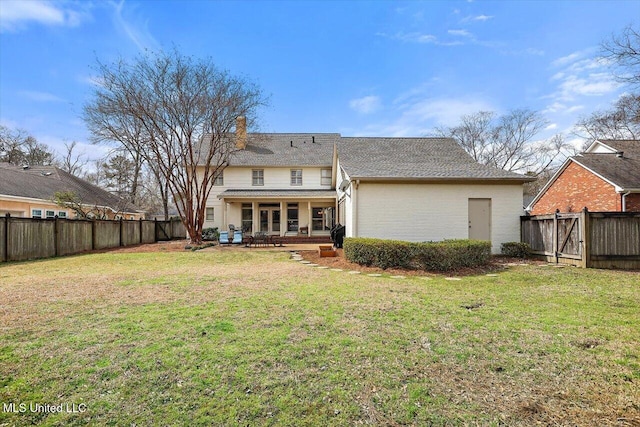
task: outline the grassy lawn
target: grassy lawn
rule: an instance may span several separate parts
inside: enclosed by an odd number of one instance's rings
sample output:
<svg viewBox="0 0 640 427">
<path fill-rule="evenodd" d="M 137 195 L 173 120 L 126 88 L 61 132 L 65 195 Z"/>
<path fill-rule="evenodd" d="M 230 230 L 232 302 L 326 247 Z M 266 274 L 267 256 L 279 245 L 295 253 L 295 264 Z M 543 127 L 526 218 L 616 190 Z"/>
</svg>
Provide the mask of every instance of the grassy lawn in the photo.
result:
<svg viewBox="0 0 640 427">
<path fill-rule="evenodd" d="M 395 278 L 355 275 L 307 267 L 288 259 L 288 254 L 260 252 L 202 252 L 189 253 L 103 253 L 0 266 L 0 426 L 25 425 L 344 425 L 601 425 L 632 426 L 640 422 L 640 273 L 517 265 L 492 277 L 483 275 L 463 277 L 460 281 L 445 280 L 445 276 Z M 31 409 L 34 404 L 65 405 L 61 414 Z"/>
</svg>

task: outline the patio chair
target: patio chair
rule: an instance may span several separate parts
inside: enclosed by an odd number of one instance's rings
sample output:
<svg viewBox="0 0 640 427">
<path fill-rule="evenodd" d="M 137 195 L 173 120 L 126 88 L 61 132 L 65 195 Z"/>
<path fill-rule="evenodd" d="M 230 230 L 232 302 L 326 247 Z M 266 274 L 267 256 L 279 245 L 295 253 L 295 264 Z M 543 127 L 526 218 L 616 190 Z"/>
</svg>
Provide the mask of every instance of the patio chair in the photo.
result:
<svg viewBox="0 0 640 427">
<path fill-rule="evenodd" d="M 242 231 L 238 230 L 235 230 L 233 236 L 233 244 L 242 244 L 243 240 L 243 235 Z"/>
<path fill-rule="evenodd" d="M 228 232 L 226 231 L 221 231 L 219 235 L 219 242 L 221 245 L 224 244 L 230 244 Z"/>
</svg>

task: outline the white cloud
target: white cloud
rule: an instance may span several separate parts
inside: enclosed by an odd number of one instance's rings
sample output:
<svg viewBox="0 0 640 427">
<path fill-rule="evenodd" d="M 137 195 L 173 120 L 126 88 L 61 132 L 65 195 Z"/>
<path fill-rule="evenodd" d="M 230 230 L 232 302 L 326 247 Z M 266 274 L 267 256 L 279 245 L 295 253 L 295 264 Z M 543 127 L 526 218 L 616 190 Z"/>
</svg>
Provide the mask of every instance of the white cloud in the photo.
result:
<svg viewBox="0 0 640 427">
<path fill-rule="evenodd" d="M 538 56 L 543 56 L 545 55 L 545 51 L 540 49 L 532 48 L 528 48 L 524 51 L 528 54 Z"/>
<path fill-rule="evenodd" d="M 556 59 L 550 63 L 551 68 L 557 70 L 550 76 L 549 80 L 555 87 L 553 92 L 543 97 L 552 101 L 545 109 L 544 113 L 557 113 L 570 114 L 585 109 L 585 104 L 592 104 L 594 101 L 587 101 L 587 98 L 598 99 L 616 92 L 621 86 L 606 69 L 607 64 L 603 61 L 593 57 L 594 53 L 593 49 L 584 49 Z"/>
<path fill-rule="evenodd" d="M 438 125 L 450 126 L 455 124 L 460 121 L 461 116 L 484 110 L 494 110 L 485 100 L 473 99 L 446 99 L 425 99 L 419 100 L 408 106 L 403 112 L 402 119 L 408 123 L 414 121 L 424 124 L 428 122 Z"/>
<path fill-rule="evenodd" d="M 75 79 L 79 82 L 85 85 L 87 85 L 93 87 L 99 87 L 104 86 L 104 81 L 102 77 L 97 75 L 80 75 Z"/>
<path fill-rule="evenodd" d="M 427 84 L 399 96 L 393 104 L 393 110 L 386 113 L 387 120 L 377 122 L 358 130 L 350 130 L 350 132 L 359 135 L 404 137 L 411 136 L 424 136 L 434 131 L 436 127 L 445 126 L 452 126 L 458 123 L 461 116 L 479 111 L 492 111 L 496 109 L 488 102 L 479 98 L 467 97 L 454 99 L 450 98 L 429 98 L 427 88 Z"/>
<path fill-rule="evenodd" d="M 403 42 L 423 44 L 431 44 L 443 46 L 452 46 L 464 44 L 460 41 L 454 41 L 450 42 L 442 41 L 432 34 L 429 34 L 417 32 L 413 32 L 409 33 L 400 32 L 395 34 L 391 35 L 384 33 L 377 33 L 378 36 L 385 37 L 394 40 L 398 40 Z"/>
<path fill-rule="evenodd" d="M 615 81 L 611 75 L 607 73 L 591 73 L 583 77 L 578 75 L 570 75 L 564 78 L 559 86 L 559 91 L 556 95 L 557 99 L 570 101 L 575 99 L 579 96 L 600 96 L 614 92 L 620 87 L 619 83 Z"/>
<path fill-rule="evenodd" d="M 33 101 L 40 102 L 65 102 L 65 99 L 59 97 L 50 93 L 37 91 L 20 91 L 19 94 Z"/>
<path fill-rule="evenodd" d="M 462 19 L 460 22 L 464 23 L 469 22 L 485 22 L 489 20 L 494 18 L 494 16 L 481 14 L 481 15 L 468 16 Z"/>
<path fill-rule="evenodd" d="M 460 30 L 447 30 L 448 34 L 456 36 L 467 37 L 473 37 L 473 34 L 472 34 L 466 30 L 462 29 Z"/>
<path fill-rule="evenodd" d="M 28 23 L 33 22 L 43 25 L 64 26 L 69 26 L 71 27 L 79 25 L 86 15 L 86 11 L 76 10 L 69 7 L 62 7 L 49 1 L 35 0 L 28 1 L 22 0 L 3 0 L 0 9 L 0 31 L 17 31 L 25 28 Z"/>
<path fill-rule="evenodd" d="M 559 58 L 555 60 L 550 64 L 554 67 L 560 67 L 568 65 L 575 62 L 575 61 L 584 56 L 584 52 L 575 52 L 565 56 Z"/>
<path fill-rule="evenodd" d="M 558 125 L 556 123 L 552 123 L 547 126 L 546 126 L 544 130 L 553 130 L 558 128 Z"/>
<path fill-rule="evenodd" d="M 378 111 L 382 106 L 380 98 L 377 96 L 367 96 L 360 98 L 351 100 L 349 103 L 350 108 L 361 114 L 369 114 Z"/>
<path fill-rule="evenodd" d="M 125 36 L 135 44 L 138 49 L 143 51 L 147 49 L 154 51 L 158 49 L 160 45 L 154 38 L 149 30 L 147 21 L 141 22 L 142 20 L 131 15 L 135 12 L 135 8 L 125 8 L 125 1 L 122 0 L 118 3 L 111 3 L 114 9 L 113 20 L 118 30 L 122 32 Z"/>
</svg>

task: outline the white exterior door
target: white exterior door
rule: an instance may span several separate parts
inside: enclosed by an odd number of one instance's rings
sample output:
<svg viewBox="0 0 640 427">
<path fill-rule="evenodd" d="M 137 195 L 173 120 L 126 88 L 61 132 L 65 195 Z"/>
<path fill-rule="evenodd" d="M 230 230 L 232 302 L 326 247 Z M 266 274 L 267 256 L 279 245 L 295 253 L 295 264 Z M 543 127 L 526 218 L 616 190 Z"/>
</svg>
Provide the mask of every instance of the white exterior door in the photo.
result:
<svg viewBox="0 0 640 427">
<path fill-rule="evenodd" d="M 260 230 L 261 232 L 265 232 L 269 234 L 280 234 L 280 228 L 281 212 L 279 208 L 260 208 L 259 212 Z"/>
<path fill-rule="evenodd" d="M 491 199 L 477 198 L 469 198 L 468 203 L 469 238 L 469 239 L 491 241 Z"/>
</svg>

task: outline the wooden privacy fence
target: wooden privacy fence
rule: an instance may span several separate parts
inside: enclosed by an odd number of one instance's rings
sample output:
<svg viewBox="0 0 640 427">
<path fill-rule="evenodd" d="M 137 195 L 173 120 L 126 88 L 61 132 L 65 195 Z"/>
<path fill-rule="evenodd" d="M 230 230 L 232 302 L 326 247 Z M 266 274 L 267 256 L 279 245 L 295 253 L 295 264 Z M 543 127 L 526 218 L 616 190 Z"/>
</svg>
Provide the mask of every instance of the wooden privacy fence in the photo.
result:
<svg viewBox="0 0 640 427">
<path fill-rule="evenodd" d="M 640 269 L 640 213 L 614 212 L 590 212 L 585 209 L 578 213 L 557 213 L 549 215 L 525 216 L 521 217 L 521 241 L 529 244 L 534 254 L 543 257 L 552 262 L 569 264 L 587 268 L 607 268 Z"/>
<path fill-rule="evenodd" d="M 130 221 L 125 220 L 113 221 L 108 220 L 46 219 L 40 219 L 12 217 L 8 214 L 0 219 L 0 262 L 15 261 L 69 255 L 87 251 L 176 239 L 182 239 L 186 237 L 186 231 L 180 220 L 160 221 L 150 221 L 146 220 Z"/>
</svg>

